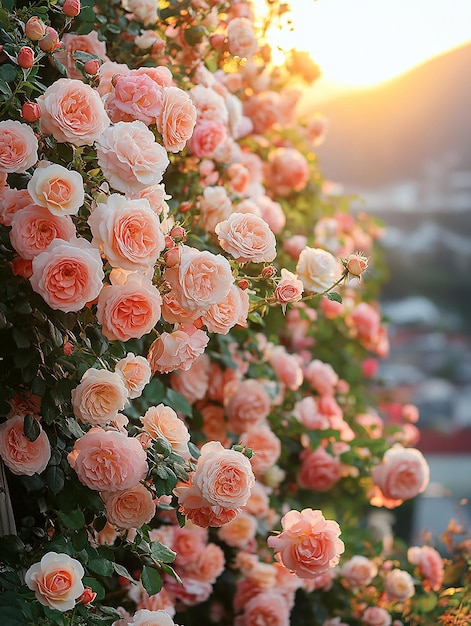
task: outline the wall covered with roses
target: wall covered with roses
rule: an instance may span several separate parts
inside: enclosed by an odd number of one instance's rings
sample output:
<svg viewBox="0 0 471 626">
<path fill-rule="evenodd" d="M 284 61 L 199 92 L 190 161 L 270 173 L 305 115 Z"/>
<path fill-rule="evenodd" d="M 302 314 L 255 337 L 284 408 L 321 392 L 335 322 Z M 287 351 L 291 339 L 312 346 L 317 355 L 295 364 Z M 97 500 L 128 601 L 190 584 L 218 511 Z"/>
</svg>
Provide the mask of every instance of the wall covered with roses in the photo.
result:
<svg viewBox="0 0 471 626">
<path fill-rule="evenodd" d="M 4 0 L 0 9 L 0 414 L 1 491 L 0 496 L 0 623 L 7 625 L 191 626 L 202 623 L 226 626 L 387 626 L 391 624 L 470 624 L 470 540 L 457 522 L 452 522 L 438 544 L 405 545 L 377 515 L 380 510 L 394 510 L 424 491 L 430 479 L 427 463 L 417 448 L 417 408 L 405 405 L 400 424 L 388 425 L 379 413 L 371 381 L 377 359 L 388 354 L 387 330 L 376 299 L 385 273 L 377 246 L 383 227 L 365 214 L 350 213 L 350 198 L 338 195 L 319 170 L 315 149 L 324 139 L 328 123 L 319 113 L 300 118 L 295 108 L 305 86 L 316 80 L 320 71 L 306 53 L 290 50 L 283 65 L 275 65 L 265 34 L 268 24 L 282 22 L 289 7 L 278 0 L 253 5 L 249 0 L 40 0 L 31 3 Z"/>
</svg>

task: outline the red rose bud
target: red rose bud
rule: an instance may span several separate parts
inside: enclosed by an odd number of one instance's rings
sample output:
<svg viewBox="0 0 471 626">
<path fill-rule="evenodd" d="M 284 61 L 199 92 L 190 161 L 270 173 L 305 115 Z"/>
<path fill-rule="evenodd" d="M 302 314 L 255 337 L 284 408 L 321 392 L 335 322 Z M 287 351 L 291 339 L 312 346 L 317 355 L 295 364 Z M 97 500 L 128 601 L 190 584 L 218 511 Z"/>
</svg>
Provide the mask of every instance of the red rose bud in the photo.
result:
<svg viewBox="0 0 471 626">
<path fill-rule="evenodd" d="M 212 34 L 209 39 L 210 43 L 210 44 L 215 50 L 219 50 L 223 48 L 226 39 L 224 34 L 217 34 Z"/>
<path fill-rule="evenodd" d="M 175 239 L 180 239 L 184 241 L 186 237 L 186 233 L 185 229 L 181 226 L 176 226 L 172 228 L 169 235 Z"/>
<path fill-rule="evenodd" d="M 53 28 L 48 26 L 46 29 L 46 33 L 44 37 L 39 41 L 39 45 L 40 49 L 44 52 L 52 52 L 60 46 L 59 37 L 57 31 Z"/>
<path fill-rule="evenodd" d="M 97 59 L 91 59 L 84 64 L 84 71 L 89 75 L 93 76 L 97 74 L 101 64 L 99 60 Z"/>
<path fill-rule="evenodd" d="M 38 41 L 44 37 L 46 33 L 46 26 L 39 17 L 33 16 L 27 22 L 25 26 L 25 35 L 32 41 Z"/>
<path fill-rule="evenodd" d="M 84 590 L 80 597 L 78 598 L 78 602 L 85 605 L 89 604 L 94 601 L 97 595 L 97 593 L 93 591 L 90 587 L 86 586 Z"/>
<path fill-rule="evenodd" d="M 261 276 L 265 279 L 270 278 L 276 274 L 276 268 L 273 266 L 268 266 L 262 269 Z"/>
<path fill-rule="evenodd" d="M 22 109 L 22 116 L 24 120 L 31 123 L 37 121 L 41 116 L 41 110 L 39 105 L 34 102 L 28 101 L 23 104 Z"/>
<path fill-rule="evenodd" d="M 240 289 L 245 291 L 249 286 L 249 281 L 246 279 L 240 279 L 237 284 Z"/>
<path fill-rule="evenodd" d="M 27 69 L 31 68 L 34 64 L 34 51 L 28 46 L 24 46 L 20 48 L 17 58 L 18 65 L 23 68 Z"/>
<path fill-rule="evenodd" d="M 74 347 L 72 343 L 68 341 L 65 341 L 63 347 L 63 351 L 64 355 L 69 356 L 73 351 Z"/>
<path fill-rule="evenodd" d="M 68 17 L 73 18 L 80 14 L 81 6 L 80 0 L 65 0 L 62 9 L 63 13 Z"/>
</svg>

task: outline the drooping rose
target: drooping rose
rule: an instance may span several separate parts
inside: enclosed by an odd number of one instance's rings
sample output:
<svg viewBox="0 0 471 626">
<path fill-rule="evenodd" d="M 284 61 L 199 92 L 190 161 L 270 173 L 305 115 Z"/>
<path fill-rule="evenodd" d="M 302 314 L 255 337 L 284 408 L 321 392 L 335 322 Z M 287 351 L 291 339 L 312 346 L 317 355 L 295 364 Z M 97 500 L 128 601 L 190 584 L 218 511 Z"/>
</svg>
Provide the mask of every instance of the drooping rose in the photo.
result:
<svg viewBox="0 0 471 626">
<path fill-rule="evenodd" d="M 73 609 L 79 598 L 85 590 L 82 581 L 85 572 L 80 562 L 66 554 L 49 552 L 42 557 L 40 562 L 34 564 L 25 572 L 25 582 L 28 587 L 35 592 L 36 599 L 44 606 L 63 612 Z"/>
<path fill-rule="evenodd" d="M 51 447 L 47 436 L 38 422 L 39 436 L 32 442 L 24 432 L 24 416 L 20 415 L 16 415 L 0 425 L 0 456 L 5 464 L 14 474 L 31 476 L 36 473 L 41 473 L 46 467 L 51 456 Z"/>
</svg>

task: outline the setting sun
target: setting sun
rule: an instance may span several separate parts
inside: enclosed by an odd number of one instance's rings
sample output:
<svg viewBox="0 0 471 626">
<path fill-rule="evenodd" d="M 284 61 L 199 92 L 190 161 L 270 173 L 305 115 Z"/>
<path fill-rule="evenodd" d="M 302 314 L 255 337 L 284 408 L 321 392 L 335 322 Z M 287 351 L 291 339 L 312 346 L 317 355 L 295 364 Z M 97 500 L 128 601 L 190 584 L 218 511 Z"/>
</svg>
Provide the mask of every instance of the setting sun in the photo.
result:
<svg viewBox="0 0 471 626">
<path fill-rule="evenodd" d="M 292 48 L 308 51 L 315 62 L 320 66 L 324 78 L 330 82 L 346 86 L 363 87 L 370 86 L 389 79 L 445 51 L 456 47 L 471 39 L 471 3 L 460 0 L 450 0 L 445 3 L 439 0 L 319 0 L 291 0 L 292 11 L 291 15 L 292 31 L 272 29 L 269 34 L 270 42 L 284 50 Z"/>
</svg>

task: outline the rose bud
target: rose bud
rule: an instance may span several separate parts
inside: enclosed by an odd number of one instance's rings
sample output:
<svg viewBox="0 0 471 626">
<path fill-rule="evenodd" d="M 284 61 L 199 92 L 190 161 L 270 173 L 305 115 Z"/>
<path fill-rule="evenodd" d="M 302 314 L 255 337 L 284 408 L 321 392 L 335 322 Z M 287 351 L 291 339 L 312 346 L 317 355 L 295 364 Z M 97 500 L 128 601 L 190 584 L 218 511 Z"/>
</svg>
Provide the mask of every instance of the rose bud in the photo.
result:
<svg viewBox="0 0 471 626">
<path fill-rule="evenodd" d="M 249 285 L 249 281 L 246 279 L 240 279 L 237 284 L 240 289 L 244 291 L 248 289 Z"/>
<path fill-rule="evenodd" d="M 171 230 L 169 235 L 175 239 L 179 239 L 178 238 L 184 241 L 186 237 L 186 233 L 185 229 L 181 226 L 174 226 Z"/>
<path fill-rule="evenodd" d="M 34 102 L 28 101 L 23 104 L 22 109 L 22 116 L 24 120 L 31 123 L 37 120 L 41 117 L 41 110 L 39 105 Z"/>
<path fill-rule="evenodd" d="M 181 250 L 178 246 L 170 249 L 165 252 L 164 257 L 165 263 L 167 267 L 174 267 L 179 265 L 181 256 Z"/>
<path fill-rule="evenodd" d="M 92 59 L 84 63 L 84 71 L 89 75 L 93 76 L 97 74 L 101 65 L 100 61 L 97 59 Z"/>
<path fill-rule="evenodd" d="M 350 254 L 350 255 L 346 261 L 346 265 L 345 266 L 350 276 L 360 278 L 363 272 L 367 269 L 368 265 L 368 258 L 359 253 Z"/>
<path fill-rule="evenodd" d="M 39 45 L 40 49 L 44 52 L 52 52 L 60 46 L 59 37 L 57 31 L 53 28 L 48 26 L 46 29 L 46 33 L 44 37 L 39 41 Z"/>
<path fill-rule="evenodd" d="M 72 18 L 77 16 L 80 12 L 81 8 L 80 0 L 65 0 L 62 9 L 63 13 L 68 17 Z"/>
<path fill-rule="evenodd" d="M 209 40 L 211 45 L 215 50 L 219 50 L 222 49 L 225 44 L 226 39 L 224 34 L 215 33 L 210 36 Z"/>
<path fill-rule="evenodd" d="M 270 265 L 262 269 L 261 276 L 265 279 L 270 278 L 276 274 L 276 269 L 275 267 Z"/>
<path fill-rule="evenodd" d="M 32 41 L 38 41 L 44 37 L 46 33 L 46 26 L 40 18 L 33 16 L 27 22 L 25 26 L 25 35 Z"/>
<path fill-rule="evenodd" d="M 20 48 L 17 58 L 18 65 L 23 68 L 27 69 L 31 68 L 34 64 L 34 51 L 28 46 L 24 46 Z"/>
<path fill-rule="evenodd" d="M 176 244 L 170 235 L 165 235 L 165 247 L 166 249 L 170 249 L 174 248 Z"/>
<path fill-rule="evenodd" d="M 86 586 L 84 590 L 80 597 L 78 598 L 78 602 L 82 604 L 87 605 L 91 603 L 96 599 L 97 593 L 93 591 L 90 587 Z"/>
</svg>

